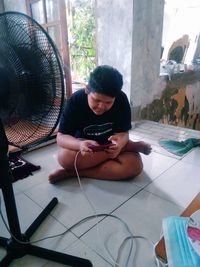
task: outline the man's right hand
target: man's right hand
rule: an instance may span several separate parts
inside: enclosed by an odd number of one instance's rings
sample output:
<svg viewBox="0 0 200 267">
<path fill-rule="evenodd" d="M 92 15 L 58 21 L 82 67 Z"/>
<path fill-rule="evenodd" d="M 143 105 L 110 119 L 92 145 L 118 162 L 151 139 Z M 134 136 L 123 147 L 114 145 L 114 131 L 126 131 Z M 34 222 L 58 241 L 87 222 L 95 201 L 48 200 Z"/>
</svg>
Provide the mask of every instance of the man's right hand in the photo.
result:
<svg viewBox="0 0 200 267">
<path fill-rule="evenodd" d="M 92 140 L 81 140 L 80 143 L 80 150 L 82 155 L 85 155 L 87 153 L 93 153 L 93 150 L 89 147 L 92 146 L 97 146 L 99 145 L 96 141 Z"/>
</svg>

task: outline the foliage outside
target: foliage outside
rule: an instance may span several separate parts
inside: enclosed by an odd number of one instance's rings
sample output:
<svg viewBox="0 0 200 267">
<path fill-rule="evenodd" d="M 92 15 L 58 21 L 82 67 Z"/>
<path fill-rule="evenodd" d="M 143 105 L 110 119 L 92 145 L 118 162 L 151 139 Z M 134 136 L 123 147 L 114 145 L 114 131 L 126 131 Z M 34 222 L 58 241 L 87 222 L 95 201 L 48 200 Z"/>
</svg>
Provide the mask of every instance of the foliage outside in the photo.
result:
<svg viewBox="0 0 200 267">
<path fill-rule="evenodd" d="M 70 54 L 71 60 L 72 80 L 85 81 L 88 79 L 90 71 L 95 68 L 95 37 L 94 39 L 95 33 L 95 19 L 94 12 L 93 1 L 89 0 L 85 1 L 81 0 L 77 1 L 68 0 L 68 16 L 69 32 L 69 36 Z"/>
</svg>

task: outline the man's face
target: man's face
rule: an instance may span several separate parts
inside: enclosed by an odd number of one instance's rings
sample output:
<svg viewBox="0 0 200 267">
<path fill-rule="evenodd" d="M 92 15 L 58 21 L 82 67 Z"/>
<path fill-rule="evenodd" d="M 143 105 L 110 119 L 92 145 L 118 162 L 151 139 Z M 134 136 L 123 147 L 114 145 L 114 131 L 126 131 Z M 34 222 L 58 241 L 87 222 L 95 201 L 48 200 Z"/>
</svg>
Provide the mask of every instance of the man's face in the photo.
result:
<svg viewBox="0 0 200 267">
<path fill-rule="evenodd" d="M 113 106 L 115 99 L 115 97 L 111 97 L 103 94 L 93 92 L 89 92 L 88 95 L 88 102 L 89 106 L 93 112 L 97 115 L 101 115 L 107 111 Z"/>
</svg>

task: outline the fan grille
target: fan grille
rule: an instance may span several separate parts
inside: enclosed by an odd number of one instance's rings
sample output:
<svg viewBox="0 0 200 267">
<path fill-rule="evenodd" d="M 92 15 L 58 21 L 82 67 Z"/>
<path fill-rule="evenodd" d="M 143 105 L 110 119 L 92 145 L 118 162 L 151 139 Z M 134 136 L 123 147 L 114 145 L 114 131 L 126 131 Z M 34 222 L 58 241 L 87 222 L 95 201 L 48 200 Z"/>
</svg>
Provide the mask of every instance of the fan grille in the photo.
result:
<svg viewBox="0 0 200 267">
<path fill-rule="evenodd" d="M 53 42 L 46 32 L 36 21 L 24 14 L 16 12 L 7 12 L 0 15 L 0 69 L 6 79 L 6 84 L 1 88 L 0 111 L 1 116 L 9 143 L 21 147 L 26 147 L 33 144 L 42 142 L 46 138 L 54 131 L 58 123 L 64 99 L 64 86 L 62 69 L 58 52 Z"/>
</svg>

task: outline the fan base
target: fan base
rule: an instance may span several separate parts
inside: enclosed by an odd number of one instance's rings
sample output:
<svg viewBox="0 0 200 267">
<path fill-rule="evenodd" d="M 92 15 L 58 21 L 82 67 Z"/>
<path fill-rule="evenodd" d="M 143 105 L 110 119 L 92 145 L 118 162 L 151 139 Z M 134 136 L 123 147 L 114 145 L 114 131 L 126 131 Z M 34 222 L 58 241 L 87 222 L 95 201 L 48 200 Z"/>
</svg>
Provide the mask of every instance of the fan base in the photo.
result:
<svg viewBox="0 0 200 267">
<path fill-rule="evenodd" d="M 21 233 L 20 224 L 18 216 L 15 198 L 12 184 L 13 178 L 11 170 L 9 166 L 8 151 L 8 142 L 3 125 L 0 118 L 0 180 L 0 187 L 2 191 L 8 222 L 9 229 L 11 234 L 11 238 L 0 237 L 0 246 L 6 249 L 7 253 L 5 257 L 0 261 L 0 267 L 7 267 L 14 260 L 22 257 L 28 254 L 34 256 L 42 258 L 69 266 L 76 267 L 92 267 L 92 263 L 88 260 L 43 248 L 32 245 L 29 241 L 33 234 L 41 224 L 46 217 L 47 217 L 58 202 L 58 198 L 53 198 L 40 214 L 29 227 L 24 234 Z"/>
<path fill-rule="evenodd" d="M 22 257 L 28 254 L 34 256 L 35 256 L 59 263 L 66 264 L 67 266 L 78 267 L 92 267 L 92 263 L 88 260 L 62 253 L 39 247 L 32 245 L 28 242 L 31 236 L 35 232 L 42 222 L 48 215 L 58 202 L 57 198 L 53 198 L 51 201 L 26 231 L 26 232 L 18 237 L 19 241 L 17 242 L 12 236 L 10 239 L 2 237 L 0 237 L 0 246 L 7 250 L 7 254 L 0 262 L 0 266 L 5 267 L 9 266 L 10 263 L 14 260 Z M 20 241 L 26 242 L 28 243 L 21 243 Z"/>
</svg>

